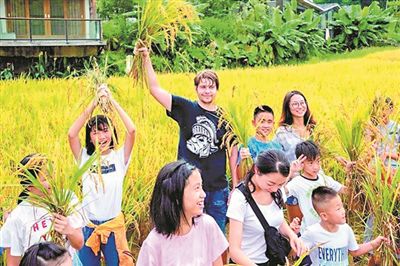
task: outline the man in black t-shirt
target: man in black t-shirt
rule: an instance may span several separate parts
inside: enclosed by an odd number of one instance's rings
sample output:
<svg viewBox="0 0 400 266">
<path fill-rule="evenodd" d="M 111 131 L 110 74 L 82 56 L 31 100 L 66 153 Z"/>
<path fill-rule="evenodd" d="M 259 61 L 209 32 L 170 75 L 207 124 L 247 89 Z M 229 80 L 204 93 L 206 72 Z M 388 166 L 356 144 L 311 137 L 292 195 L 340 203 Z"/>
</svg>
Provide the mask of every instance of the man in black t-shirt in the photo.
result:
<svg viewBox="0 0 400 266">
<path fill-rule="evenodd" d="M 225 232 L 225 223 L 226 219 L 227 203 L 229 195 L 229 189 L 226 174 L 227 153 L 226 148 L 222 143 L 222 138 L 226 131 L 223 127 L 218 128 L 218 123 L 220 115 L 219 108 L 215 103 L 215 99 L 219 86 L 219 82 L 218 77 L 214 71 L 209 70 L 205 70 L 197 74 L 194 80 L 194 84 L 198 99 L 197 101 L 193 101 L 174 95 L 161 88 L 157 80 L 150 58 L 147 48 L 141 48 L 136 51 L 141 53 L 146 71 L 151 94 L 160 104 L 166 108 L 167 114 L 178 123 L 180 130 L 180 135 L 178 151 L 178 159 L 183 159 L 196 166 L 200 170 L 203 181 L 203 187 L 206 194 L 204 211 L 215 219 L 223 232 Z M 231 172 L 233 187 L 236 187 L 237 181 L 235 169 L 237 158 L 237 150 L 235 147 L 229 160 L 229 164 Z"/>
</svg>

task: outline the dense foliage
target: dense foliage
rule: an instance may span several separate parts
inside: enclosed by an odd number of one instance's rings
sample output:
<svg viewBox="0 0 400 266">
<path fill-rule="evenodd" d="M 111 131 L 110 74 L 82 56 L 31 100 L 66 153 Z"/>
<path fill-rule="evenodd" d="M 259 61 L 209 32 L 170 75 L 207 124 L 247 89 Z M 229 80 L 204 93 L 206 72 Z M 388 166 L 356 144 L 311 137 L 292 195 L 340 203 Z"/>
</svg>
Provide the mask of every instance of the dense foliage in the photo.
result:
<svg viewBox="0 0 400 266">
<path fill-rule="evenodd" d="M 267 0 L 190 0 L 199 14 L 200 20 L 190 25 L 192 34 L 190 40 L 183 34 L 177 34 L 174 47 L 168 46 L 162 35 L 154 39 L 151 46 L 153 63 L 157 71 L 166 72 L 182 72 L 195 71 L 205 68 L 219 69 L 252 66 L 264 66 L 302 62 L 311 57 L 331 53 L 341 53 L 369 46 L 398 45 L 400 41 L 400 9 L 396 2 L 388 2 L 388 8 L 380 8 L 380 2 L 372 2 L 370 6 L 361 8 L 360 4 L 345 6 L 334 12 L 331 19 L 326 24 L 329 30 L 330 39 L 326 39 L 326 30 L 321 22 L 322 15 L 310 9 L 300 11 L 296 0 L 286 3 L 282 9 L 271 6 Z M 103 35 L 107 45 L 99 60 L 100 65 L 108 65 L 108 75 L 123 75 L 127 72 L 126 57 L 132 55 L 138 28 L 138 4 L 146 0 L 99 0 L 98 5 L 98 14 L 103 20 Z M 74 69 L 54 68 L 54 61 L 45 62 L 38 60 L 30 70 L 29 77 L 63 77 L 78 73 Z M 12 67 L 8 67 L 0 73 L 0 79 L 8 79 L 13 77 Z M 350 1 L 341 4 L 354 3 Z"/>
<path fill-rule="evenodd" d="M 173 50 L 167 46 L 163 38 L 155 39 L 152 46 L 153 60 L 156 70 L 164 72 L 168 71 L 179 72 L 194 71 L 204 68 L 212 68 L 216 69 L 251 66 L 262 66 L 303 61 L 312 56 L 327 53 L 338 53 L 368 46 L 395 45 L 400 41 L 399 34 L 399 24 L 393 8 L 381 9 L 376 1 L 362 9 L 359 4 L 340 9 L 334 13 L 332 21 L 328 22 L 332 39 L 325 40 L 325 29 L 321 28 L 321 16 L 312 10 L 298 11 L 297 1 L 286 3 L 283 9 L 269 6 L 266 0 L 228 1 L 191 0 L 200 14 L 201 20 L 197 23 L 191 25 L 193 35 L 190 43 L 185 36 L 177 36 L 177 44 Z M 132 54 L 136 25 L 137 21 L 134 16 L 134 8 L 128 17 L 119 17 L 105 22 L 105 36 L 109 43 L 109 52 L 104 55 L 110 57 L 109 63 L 114 64 L 114 73 L 122 74 L 125 67 L 125 56 Z"/>
</svg>

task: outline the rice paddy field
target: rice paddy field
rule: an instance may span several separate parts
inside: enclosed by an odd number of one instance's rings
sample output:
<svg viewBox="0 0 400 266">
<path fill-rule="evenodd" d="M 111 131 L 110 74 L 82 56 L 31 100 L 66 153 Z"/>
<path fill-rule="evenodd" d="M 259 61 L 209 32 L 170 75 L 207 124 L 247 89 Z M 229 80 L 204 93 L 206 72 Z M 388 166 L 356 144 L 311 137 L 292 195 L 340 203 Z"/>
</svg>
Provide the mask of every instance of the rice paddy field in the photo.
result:
<svg viewBox="0 0 400 266">
<path fill-rule="evenodd" d="M 230 102 L 234 102 L 244 115 L 243 125 L 251 127 L 252 111 L 256 105 L 268 104 L 274 109 L 276 124 L 279 119 L 283 97 L 287 91 L 295 89 L 303 92 L 308 100 L 310 108 L 318 123 L 318 133 L 321 137 L 324 151 L 328 151 L 323 161 L 325 172 L 344 183 L 347 176 L 333 159 L 333 155 L 347 156 L 342 147 L 335 124 L 340 118 L 349 123 L 355 118 L 368 112 L 375 95 L 390 96 L 395 104 L 395 113 L 392 117 L 398 119 L 400 96 L 400 48 L 371 51 L 359 56 L 310 63 L 292 66 L 281 66 L 266 68 L 226 70 L 218 71 L 220 79 L 220 88 L 216 102 L 221 106 L 226 106 Z M 11 210 L 16 204 L 18 194 L 21 188 L 14 172 L 16 164 L 27 154 L 37 152 L 47 154 L 61 174 L 67 177 L 77 169 L 68 145 L 67 132 L 70 126 L 89 102 L 87 84 L 85 79 L 55 80 L 19 80 L 0 82 L 0 203 L 1 211 Z M 127 221 L 129 245 L 136 255 L 140 244 L 151 228 L 148 215 L 148 205 L 156 175 L 162 166 L 176 158 L 178 138 L 178 125 L 166 116 L 165 111 L 150 95 L 147 91 L 133 88 L 131 79 L 127 77 L 115 77 L 108 80 L 112 87 L 113 95 L 134 121 L 137 128 L 137 136 L 130 166 L 125 181 L 123 207 Z M 193 82 L 194 73 L 185 74 L 167 74 L 159 75 L 159 80 L 163 87 L 176 94 L 193 99 L 196 98 Z M 361 220 L 363 213 L 349 216 L 349 224 L 355 228 L 359 242 L 362 240 L 363 225 Z M 392 183 L 392 199 L 394 206 L 398 206 L 399 173 Z M 118 137 L 123 140 L 122 122 L 117 121 Z M 380 199 L 379 190 L 374 190 L 376 204 L 387 199 Z M 366 265 L 366 258 L 362 258 L 355 265 Z M 389 189 L 385 186 L 375 186 L 382 190 Z M 384 254 L 384 249 L 377 251 Z M 375 187 L 373 181 L 369 186 Z"/>
</svg>

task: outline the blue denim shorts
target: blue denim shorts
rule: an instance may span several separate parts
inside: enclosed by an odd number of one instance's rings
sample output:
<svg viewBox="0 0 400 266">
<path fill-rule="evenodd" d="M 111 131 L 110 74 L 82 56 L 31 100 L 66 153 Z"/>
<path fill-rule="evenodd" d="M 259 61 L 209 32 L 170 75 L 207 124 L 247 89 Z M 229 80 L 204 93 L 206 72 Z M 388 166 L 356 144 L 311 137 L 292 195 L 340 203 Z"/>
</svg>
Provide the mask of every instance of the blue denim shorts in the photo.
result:
<svg viewBox="0 0 400 266">
<path fill-rule="evenodd" d="M 108 239 L 107 244 L 100 244 L 100 248 L 105 258 L 105 262 L 107 266 L 119 266 L 119 261 L 118 252 L 116 246 L 114 233 L 111 233 Z M 100 252 L 96 255 L 88 246 L 84 245 L 81 250 L 78 251 L 78 255 L 81 262 L 86 266 L 100 266 L 101 264 L 100 260 L 101 256 Z M 83 229 L 84 240 L 86 244 L 86 242 L 95 229 L 90 227 L 86 226 Z M 97 221 L 91 220 L 92 224 L 99 225 L 107 221 Z"/>
<path fill-rule="evenodd" d="M 209 192 L 206 191 L 205 205 L 204 212 L 213 217 L 222 231 L 224 234 L 225 232 L 226 223 L 227 203 L 229 195 L 229 188 L 227 187 L 220 190 Z"/>
</svg>

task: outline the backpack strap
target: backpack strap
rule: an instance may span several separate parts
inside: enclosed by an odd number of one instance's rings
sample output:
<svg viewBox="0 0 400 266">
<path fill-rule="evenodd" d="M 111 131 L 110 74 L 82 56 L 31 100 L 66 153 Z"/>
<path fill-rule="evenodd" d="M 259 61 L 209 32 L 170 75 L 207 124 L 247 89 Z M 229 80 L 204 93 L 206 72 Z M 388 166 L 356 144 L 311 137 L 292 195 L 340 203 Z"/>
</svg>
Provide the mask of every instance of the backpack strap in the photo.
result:
<svg viewBox="0 0 400 266">
<path fill-rule="evenodd" d="M 268 228 L 270 227 L 267 221 L 259 208 L 253 198 L 249 189 L 241 182 L 237 187 L 243 194 L 250 205 L 253 211 L 260 222 L 266 233 L 267 231 L 268 233 Z"/>
</svg>

